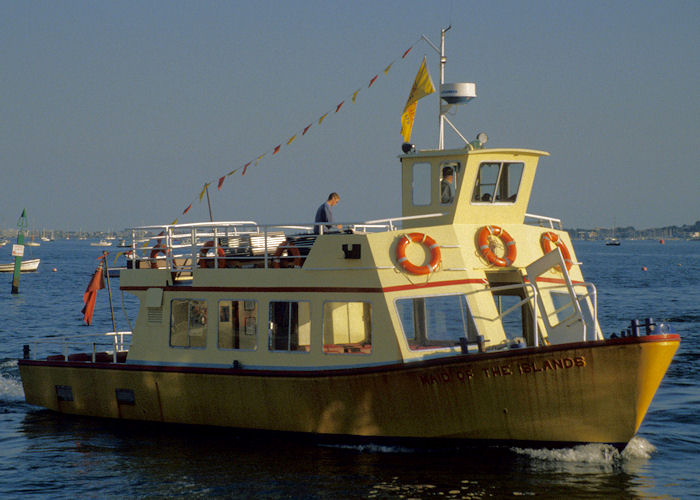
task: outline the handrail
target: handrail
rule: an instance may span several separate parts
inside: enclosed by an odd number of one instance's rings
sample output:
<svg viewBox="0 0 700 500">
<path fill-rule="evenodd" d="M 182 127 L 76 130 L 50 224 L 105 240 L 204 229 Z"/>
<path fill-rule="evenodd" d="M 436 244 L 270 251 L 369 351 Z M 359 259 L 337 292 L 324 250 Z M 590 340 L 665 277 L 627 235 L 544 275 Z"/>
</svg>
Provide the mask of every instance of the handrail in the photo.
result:
<svg viewBox="0 0 700 500">
<path fill-rule="evenodd" d="M 117 331 L 115 332 L 108 332 L 101 335 L 97 334 L 92 334 L 88 336 L 83 335 L 63 336 L 51 339 L 33 340 L 30 342 L 31 350 L 31 359 L 35 360 L 38 358 L 39 346 L 44 350 L 48 351 L 51 346 L 58 347 L 65 361 L 67 361 L 69 355 L 68 351 L 69 347 L 82 347 L 92 352 L 92 361 L 95 361 L 98 346 L 104 346 L 106 352 L 110 352 L 106 347 L 113 348 L 112 353 L 114 362 L 116 362 L 118 352 L 123 352 L 129 349 L 125 337 L 131 336 L 132 332 L 128 331 Z M 105 337 L 113 337 L 111 340 L 103 338 Z"/>
<path fill-rule="evenodd" d="M 561 220 L 556 218 L 549 217 L 532 214 L 526 213 L 525 215 L 526 219 L 528 217 L 537 221 L 539 221 L 539 226 L 544 227 L 542 223 L 547 223 L 549 228 L 563 230 L 563 226 Z M 556 223 L 557 227 L 554 227 Z"/>
</svg>

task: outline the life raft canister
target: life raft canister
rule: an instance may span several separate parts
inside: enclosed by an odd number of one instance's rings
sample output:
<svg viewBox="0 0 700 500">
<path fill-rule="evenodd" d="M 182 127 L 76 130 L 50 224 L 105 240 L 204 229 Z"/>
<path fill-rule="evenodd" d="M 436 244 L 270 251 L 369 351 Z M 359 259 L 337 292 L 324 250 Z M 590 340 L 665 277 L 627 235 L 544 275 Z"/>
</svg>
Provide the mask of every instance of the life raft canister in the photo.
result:
<svg viewBox="0 0 700 500">
<path fill-rule="evenodd" d="M 545 254 L 549 253 L 553 249 L 551 245 L 553 244 L 559 247 L 561 253 L 567 269 L 567 271 L 570 270 L 573 264 L 569 250 L 565 244 L 556 233 L 548 231 L 542 234 L 540 240 L 542 249 Z M 561 271 L 560 266 L 555 266 L 557 270 Z"/>
<path fill-rule="evenodd" d="M 166 256 L 167 254 L 165 246 L 160 239 L 152 249 L 149 256 L 150 264 L 150 268 L 158 268 L 158 263 L 156 259 L 157 255 L 161 253 Z"/>
<path fill-rule="evenodd" d="M 209 240 L 204 244 L 200 250 L 200 257 L 199 262 L 200 268 L 214 268 L 214 257 L 207 257 L 209 249 L 214 247 L 215 242 L 213 240 Z M 216 246 L 216 253 L 218 257 L 217 267 L 222 268 L 226 266 L 225 252 L 221 246 Z"/>
<path fill-rule="evenodd" d="M 499 267 L 507 267 L 512 265 L 515 260 L 517 255 L 517 251 L 515 242 L 508 232 L 497 226 L 488 225 L 481 228 L 477 236 L 477 245 L 482 255 L 489 263 Z M 491 235 L 498 237 L 503 242 L 506 251 L 504 257 L 498 257 L 493 251 L 490 246 L 489 239 Z"/>
<path fill-rule="evenodd" d="M 441 254 L 439 246 L 431 237 L 422 233 L 410 233 L 407 235 L 403 235 L 397 244 L 396 249 L 396 256 L 397 260 L 404 270 L 412 274 L 423 275 L 436 271 L 441 262 Z M 431 253 L 430 262 L 426 265 L 418 266 L 410 262 L 406 256 L 406 248 L 410 242 L 420 243 L 428 248 Z"/>
<path fill-rule="evenodd" d="M 285 240 L 285 242 L 277 247 L 273 257 L 272 264 L 272 268 L 280 268 L 282 263 L 282 255 L 286 250 L 287 256 L 291 258 L 293 268 L 294 267 L 301 267 L 301 261 L 300 252 L 298 248 L 289 240 Z M 287 267 L 286 265 L 281 267 Z"/>
</svg>

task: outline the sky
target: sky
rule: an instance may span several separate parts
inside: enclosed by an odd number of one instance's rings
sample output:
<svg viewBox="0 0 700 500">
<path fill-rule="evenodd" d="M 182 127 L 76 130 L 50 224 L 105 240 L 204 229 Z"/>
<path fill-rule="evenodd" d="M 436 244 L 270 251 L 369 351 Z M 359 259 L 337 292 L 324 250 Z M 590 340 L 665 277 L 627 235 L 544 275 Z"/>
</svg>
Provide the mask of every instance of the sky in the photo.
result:
<svg viewBox="0 0 700 500">
<path fill-rule="evenodd" d="M 476 82 L 477 97 L 450 119 L 468 139 L 486 131 L 490 147 L 521 147 L 548 151 L 552 155 L 540 161 L 528 213 L 560 218 L 566 227 L 655 227 L 690 224 L 700 219 L 700 172 L 697 165 L 700 105 L 700 5 L 698 1 L 432 1 L 183 1 L 0 1 L 0 229 L 14 228 L 24 207 L 35 230 L 116 231 L 135 226 L 209 220 L 207 199 L 199 195 L 208 181 L 213 219 L 297 224 L 312 221 L 317 207 L 334 190 L 342 197 L 334 212 L 337 221 L 354 222 L 400 216 L 400 115 L 424 55 L 435 82 L 439 82 L 439 57 L 420 35 L 439 45 L 441 28 L 451 27 L 446 36 L 446 82 Z M 437 93 L 420 100 L 411 142 L 420 150 L 437 147 Z M 461 147 L 458 137 L 447 131 L 446 147 Z M 226 175 L 220 191 L 216 181 Z"/>
</svg>

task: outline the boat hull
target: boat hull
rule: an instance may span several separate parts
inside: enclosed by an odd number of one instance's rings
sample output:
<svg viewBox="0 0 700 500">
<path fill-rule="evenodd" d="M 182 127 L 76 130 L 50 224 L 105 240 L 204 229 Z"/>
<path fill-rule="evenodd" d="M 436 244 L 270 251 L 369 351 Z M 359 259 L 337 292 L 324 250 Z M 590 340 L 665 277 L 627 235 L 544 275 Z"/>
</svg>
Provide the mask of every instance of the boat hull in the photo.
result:
<svg viewBox="0 0 700 500">
<path fill-rule="evenodd" d="M 243 367 L 227 369 L 143 366 L 134 364 L 20 360 L 19 365 L 27 402 L 63 413 L 100 417 L 317 434 L 385 438 L 561 443 L 599 442 L 623 445 L 635 435 L 679 344 L 678 335 L 658 335 L 453 357 L 389 367 L 307 372 L 247 370 Z"/>
<path fill-rule="evenodd" d="M 40 259 L 32 259 L 28 260 L 22 260 L 20 268 L 20 272 L 33 272 L 37 271 L 40 263 Z M 10 263 L 8 264 L 0 264 L 0 272 L 14 272 L 15 263 Z"/>
</svg>

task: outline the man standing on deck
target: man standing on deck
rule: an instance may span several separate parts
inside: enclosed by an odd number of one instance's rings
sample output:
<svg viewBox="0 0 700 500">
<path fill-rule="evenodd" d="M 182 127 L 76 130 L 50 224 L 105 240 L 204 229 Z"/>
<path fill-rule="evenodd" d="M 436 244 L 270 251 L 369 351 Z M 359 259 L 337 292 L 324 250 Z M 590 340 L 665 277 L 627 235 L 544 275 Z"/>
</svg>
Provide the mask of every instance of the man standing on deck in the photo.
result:
<svg viewBox="0 0 700 500">
<path fill-rule="evenodd" d="M 320 232 L 321 223 L 333 223 L 333 217 L 331 207 L 335 206 L 339 201 L 340 197 L 336 192 L 332 192 L 328 197 L 327 201 L 322 204 L 316 211 L 315 220 L 314 234 L 319 234 Z M 324 232 L 333 228 L 332 224 L 324 224 L 326 229 L 325 228 Z M 340 230 L 341 226 L 337 224 L 337 229 Z"/>
</svg>

